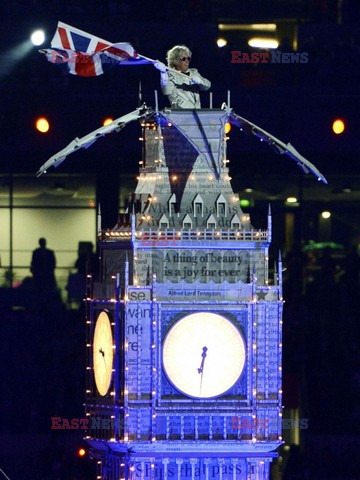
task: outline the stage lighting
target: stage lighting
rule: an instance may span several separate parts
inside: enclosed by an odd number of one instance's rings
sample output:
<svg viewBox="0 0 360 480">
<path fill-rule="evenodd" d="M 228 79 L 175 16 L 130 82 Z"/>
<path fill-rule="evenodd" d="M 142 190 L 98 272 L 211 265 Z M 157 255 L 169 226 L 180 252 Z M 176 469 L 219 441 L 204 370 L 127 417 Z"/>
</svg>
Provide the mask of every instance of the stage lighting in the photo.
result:
<svg viewBox="0 0 360 480">
<path fill-rule="evenodd" d="M 327 211 L 324 211 L 321 213 L 321 217 L 324 219 L 329 219 L 331 216 L 331 212 Z"/>
<path fill-rule="evenodd" d="M 240 206 L 243 207 L 250 207 L 251 203 L 249 199 L 242 198 L 240 201 Z"/>
<path fill-rule="evenodd" d="M 36 119 L 35 125 L 37 130 L 42 133 L 46 133 L 49 131 L 50 127 L 49 121 L 44 117 L 39 117 L 41 118 Z"/>
<path fill-rule="evenodd" d="M 337 119 L 333 121 L 332 128 L 333 132 L 337 135 L 343 133 L 345 129 L 345 124 L 344 120 L 340 119 Z"/>
<path fill-rule="evenodd" d="M 254 48 L 271 49 L 277 49 L 279 45 L 279 43 L 277 40 L 269 38 L 261 38 L 256 37 L 249 39 L 248 44 L 249 46 Z"/>
<path fill-rule="evenodd" d="M 218 47 L 221 48 L 227 45 L 227 40 L 223 38 L 218 38 L 216 42 Z"/>
<path fill-rule="evenodd" d="M 108 118 L 105 118 L 103 122 L 103 126 L 109 125 L 109 124 L 113 122 L 114 119 L 110 117 L 106 117 Z"/>
<path fill-rule="evenodd" d="M 30 38 L 33 45 L 38 46 L 39 46 L 44 43 L 45 39 L 45 34 L 43 30 L 37 30 L 33 32 Z"/>
<path fill-rule="evenodd" d="M 225 124 L 225 134 L 228 134 L 230 132 L 231 128 L 231 124 L 228 122 L 226 123 Z"/>
<path fill-rule="evenodd" d="M 84 457 L 86 454 L 86 450 L 83 448 L 79 448 L 77 452 L 77 455 L 80 457 Z"/>
</svg>

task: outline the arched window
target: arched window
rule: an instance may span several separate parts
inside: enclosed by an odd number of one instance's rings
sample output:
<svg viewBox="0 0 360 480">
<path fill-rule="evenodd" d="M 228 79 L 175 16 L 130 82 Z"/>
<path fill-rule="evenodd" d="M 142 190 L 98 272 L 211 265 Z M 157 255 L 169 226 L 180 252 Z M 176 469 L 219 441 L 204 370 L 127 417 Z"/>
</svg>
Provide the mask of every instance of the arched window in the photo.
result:
<svg viewBox="0 0 360 480">
<path fill-rule="evenodd" d="M 227 215 L 227 207 L 226 209 L 227 203 L 223 194 L 220 194 L 217 199 L 216 202 L 216 207 L 217 217 L 226 217 Z"/>
<path fill-rule="evenodd" d="M 192 220 L 188 213 L 186 214 L 183 220 L 183 228 L 184 230 L 188 230 L 192 229 Z"/>
<path fill-rule="evenodd" d="M 176 203 L 176 197 L 175 193 L 173 193 L 168 201 L 168 209 L 170 217 L 176 213 L 175 211 Z"/>
<path fill-rule="evenodd" d="M 240 229 L 240 220 L 237 214 L 236 214 L 232 217 L 231 222 L 231 229 Z"/>
<path fill-rule="evenodd" d="M 166 215 L 164 214 L 163 214 L 160 219 L 159 222 L 159 228 L 162 230 L 168 229 L 169 227 L 169 221 Z"/>
<path fill-rule="evenodd" d="M 216 219 L 212 213 L 208 218 L 207 221 L 207 229 L 215 229 L 217 225 L 216 220 Z"/>
<path fill-rule="evenodd" d="M 203 215 L 203 201 L 201 196 L 199 195 L 201 194 L 197 194 L 193 201 L 193 207 L 194 217 L 202 217 Z"/>
</svg>

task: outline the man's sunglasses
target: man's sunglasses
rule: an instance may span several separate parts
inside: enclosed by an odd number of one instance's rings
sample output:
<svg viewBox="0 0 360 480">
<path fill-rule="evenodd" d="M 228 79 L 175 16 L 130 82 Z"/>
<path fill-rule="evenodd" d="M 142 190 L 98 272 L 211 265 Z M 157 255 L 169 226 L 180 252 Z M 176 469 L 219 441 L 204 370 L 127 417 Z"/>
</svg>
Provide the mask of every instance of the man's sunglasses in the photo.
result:
<svg viewBox="0 0 360 480">
<path fill-rule="evenodd" d="M 179 59 L 182 61 L 188 60 L 190 62 L 191 61 L 191 57 L 190 56 L 188 57 L 183 57 Z"/>
</svg>

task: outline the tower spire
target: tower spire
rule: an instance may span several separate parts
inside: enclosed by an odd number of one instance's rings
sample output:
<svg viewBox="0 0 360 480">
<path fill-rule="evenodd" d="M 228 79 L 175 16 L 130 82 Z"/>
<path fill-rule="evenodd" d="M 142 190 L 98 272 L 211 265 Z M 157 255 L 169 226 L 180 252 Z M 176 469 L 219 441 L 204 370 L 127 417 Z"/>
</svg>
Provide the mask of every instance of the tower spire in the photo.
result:
<svg viewBox="0 0 360 480">
<path fill-rule="evenodd" d="M 274 261 L 274 262 L 274 276 L 273 278 L 274 286 L 277 286 L 278 284 L 277 266 L 276 261 Z"/>
<path fill-rule="evenodd" d="M 268 209 L 268 219 L 267 223 L 268 237 L 268 242 L 270 243 L 272 240 L 272 218 L 271 205 L 269 202 Z"/>
<path fill-rule="evenodd" d="M 280 300 L 282 300 L 282 263 L 282 259 L 281 252 L 279 249 L 278 264 L 278 282 L 280 289 L 280 293 L 279 291 L 280 296 Z"/>
<path fill-rule="evenodd" d="M 101 206 L 99 202 L 98 206 L 97 219 L 97 233 L 100 233 L 102 228 L 102 223 L 101 210 Z"/>
</svg>

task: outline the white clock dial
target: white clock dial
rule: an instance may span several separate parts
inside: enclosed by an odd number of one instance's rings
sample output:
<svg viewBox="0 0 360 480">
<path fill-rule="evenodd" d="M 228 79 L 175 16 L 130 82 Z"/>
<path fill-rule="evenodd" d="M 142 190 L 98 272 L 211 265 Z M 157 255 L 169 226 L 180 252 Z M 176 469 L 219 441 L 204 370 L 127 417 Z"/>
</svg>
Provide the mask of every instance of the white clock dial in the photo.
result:
<svg viewBox="0 0 360 480">
<path fill-rule="evenodd" d="M 231 388 L 239 378 L 244 368 L 246 351 L 245 343 L 240 332 L 232 322 L 220 315 L 208 312 L 199 312 L 185 316 L 174 324 L 167 333 L 163 343 L 163 367 L 168 378 L 176 388 L 186 395 L 197 398 L 209 398 L 221 395 Z"/>
<path fill-rule="evenodd" d="M 98 392 L 101 396 L 105 396 L 109 389 L 111 383 L 113 360 L 113 340 L 110 320 L 106 312 L 102 311 L 98 317 L 95 328 L 93 340 L 93 360 L 95 381 Z"/>
</svg>

